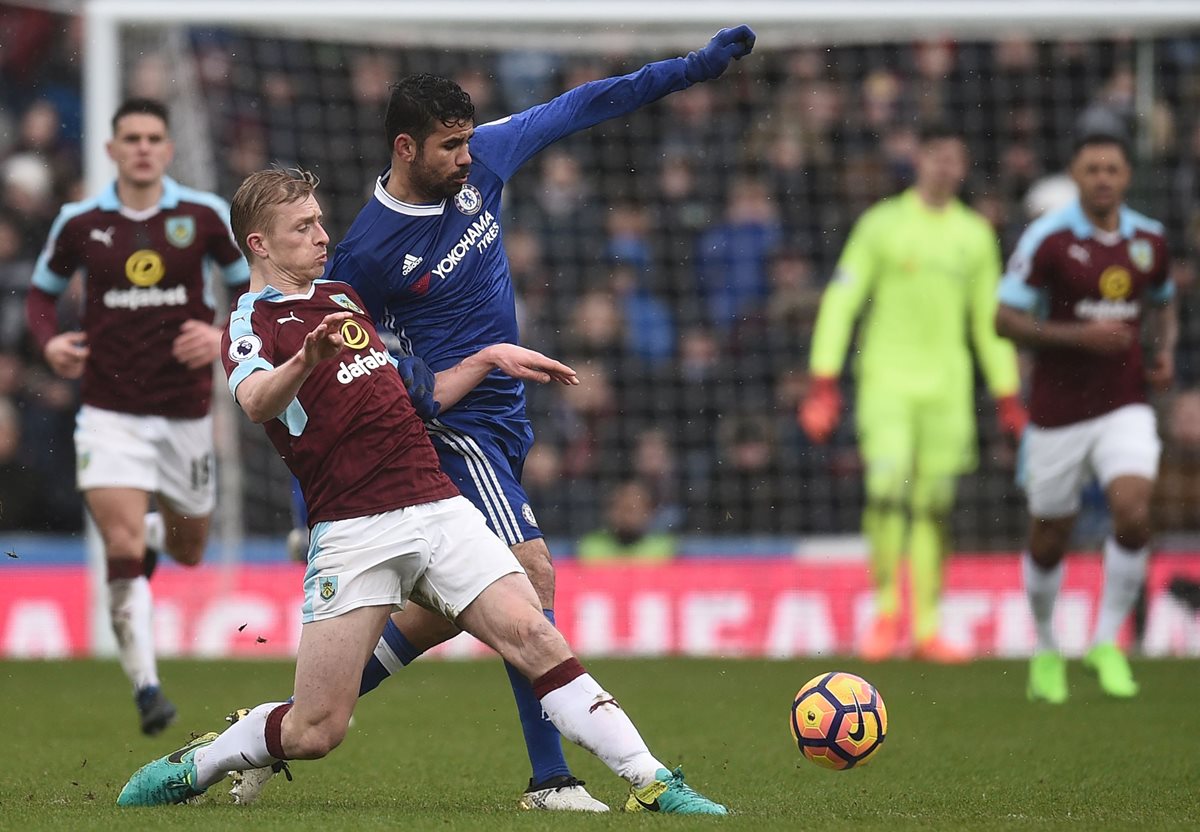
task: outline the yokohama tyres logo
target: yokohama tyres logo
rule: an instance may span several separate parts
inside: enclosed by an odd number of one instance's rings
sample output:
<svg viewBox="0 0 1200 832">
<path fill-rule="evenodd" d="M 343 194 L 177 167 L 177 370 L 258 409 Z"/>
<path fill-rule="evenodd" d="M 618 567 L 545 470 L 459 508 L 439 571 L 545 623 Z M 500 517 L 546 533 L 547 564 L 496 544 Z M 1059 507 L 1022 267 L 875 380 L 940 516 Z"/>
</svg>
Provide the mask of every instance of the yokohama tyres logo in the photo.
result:
<svg viewBox="0 0 1200 832">
<path fill-rule="evenodd" d="M 442 279 L 446 278 L 474 247 L 481 253 L 495 240 L 499 233 L 499 226 L 491 212 L 487 211 L 481 217 L 471 224 L 460 239 L 444 258 L 431 270 L 433 274 Z"/>
</svg>

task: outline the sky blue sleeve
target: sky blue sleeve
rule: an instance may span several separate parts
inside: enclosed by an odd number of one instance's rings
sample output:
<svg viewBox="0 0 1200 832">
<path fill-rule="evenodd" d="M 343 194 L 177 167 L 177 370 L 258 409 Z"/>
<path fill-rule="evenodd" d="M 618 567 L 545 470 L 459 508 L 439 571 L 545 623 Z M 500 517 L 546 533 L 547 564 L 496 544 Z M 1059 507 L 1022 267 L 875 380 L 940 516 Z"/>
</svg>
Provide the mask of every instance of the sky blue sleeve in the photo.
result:
<svg viewBox="0 0 1200 832">
<path fill-rule="evenodd" d="M 1000 282 L 998 289 L 998 301 L 1002 305 L 1037 314 L 1047 305 L 1047 294 L 1045 290 L 1030 284 L 1029 280 L 1034 271 L 1035 261 L 1039 249 L 1049 234 L 1052 227 L 1047 223 L 1039 221 L 1030 226 L 1023 234 L 1009 260 L 1006 271 Z"/>
<path fill-rule="evenodd" d="M 631 74 L 586 83 L 551 100 L 514 115 L 479 126 L 471 141 L 471 153 L 505 182 L 530 158 L 555 141 L 604 121 L 630 112 L 689 86 L 684 74 L 685 62 L 681 57 L 649 64 Z"/>
<path fill-rule="evenodd" d="M 245 347 L 245 357 L 235 358 L 236 364 L 228 376 L 228 387 L 235 400 L 237 387 L 255 371 L 273 369 L 274 365 L 263 353 L 264 346 L 261 338 L 253 331 L 251 321 L 253 306 L 253 301 L 244 303 L 240 301 L 238 307 L 230 317 L 229 326 L 230 350 L 236 349 L 240 342 Z M 246 294 L 243 299 L 251 297 Z"/>
</svg>

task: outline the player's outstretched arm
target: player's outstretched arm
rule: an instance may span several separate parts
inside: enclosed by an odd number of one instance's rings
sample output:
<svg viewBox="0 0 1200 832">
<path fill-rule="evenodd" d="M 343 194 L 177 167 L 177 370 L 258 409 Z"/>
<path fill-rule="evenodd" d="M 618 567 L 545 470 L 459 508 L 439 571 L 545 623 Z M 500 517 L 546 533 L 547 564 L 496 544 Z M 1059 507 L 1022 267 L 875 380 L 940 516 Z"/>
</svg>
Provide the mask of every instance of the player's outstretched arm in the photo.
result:
<svg viewBox="0 0 1200 832">
<path fill-rule="evenodd" d="M 454 366 L 436 373 L 434 395 L 442 411 L 449 409 L 473 389 L 493 370 L 498 370 L 516 379 L 542 384 L 556 382 L 566 385 L 578 385 L 579 381 L 575 371 L 567 365 L 540 353 L 514 344 L 503 343 L 490 346 L 483 349 Z"/>
<path fill-rule="evenodd" d="M 755 34 L 747 25 L 741 25 L 718 32 L 706 46 L 683 57 L 653 62 L 630 74 L 585 83 L 549 101 L 508 117 L 479 126 L 471 143 L 473 155 L 506 182 L 528 160 L 547 146 L 567 136 L 613 118 L 619 117 L 696 83 L 715 79 L 725 72 L 731 62 L 750 54 L 755 42 Z"/>
<path fill-rule="evenodd" d="M 349 311 L 329 314 L 307 335 L 301 349 L 284 363 L 272 369 L 253 372 L 240 383 L 235 391 L 238 404 L 253 422 L 262 423 L 280 415 L 295 398 L 300 388 L 318 363 L 337 356 L 345 346 L 340 330 L 340 323 L 352 316 Z"/>
</svg>

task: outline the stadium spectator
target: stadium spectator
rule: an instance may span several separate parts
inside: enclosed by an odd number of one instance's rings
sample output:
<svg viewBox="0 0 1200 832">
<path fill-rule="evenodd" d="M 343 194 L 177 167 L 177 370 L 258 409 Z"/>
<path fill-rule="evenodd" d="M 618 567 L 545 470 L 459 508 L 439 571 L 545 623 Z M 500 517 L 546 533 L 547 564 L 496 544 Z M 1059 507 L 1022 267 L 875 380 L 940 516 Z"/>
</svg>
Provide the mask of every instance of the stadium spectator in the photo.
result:
<svg viewBox="0 0 1200 832">
<path fill-rule="evenodd" d="M 717 478 L 712 501 L 706 508 L 707 520 L 703 527 L 718 533 L 749 535 L 778 534 L 785 525 L 785 515 L 789 513 L 793 497 L 782 486 L 782 473 L 789 465 L 776 441 L 773 428 L 767 416 L 759 411 L 730 413 L 723 418 L 718 432 L 719 454 L 717 463 L 721 472 Z"/>
<path fill-rule="evenodd" d="M 45 487 L 38 470 L 31 467 L 28 460 L 22 452 L 21 418 L 20 413 L 8 397 L 0 395 L 0 530 L 11 531 L 20 529 L 45 531 L 49 530 L 47 505 L 44 501 Z"/>
<path fill-rule="evenodd" d="M 668 532 L 652 530 L 652 524 L 656 508 L 649 487 L 637 480 L 627 480 L 614 487 L 607 499 L 606 526 L 584 535 L 576 545 L 576 554 L 580 561 L 587 563 L 661 563 L 674 557 L 677 545 L 674 536 Z"/>
<path fill-rule="evenodd" d="M 653 427 L 637 432 L 630 467 L 631 476 L 647 489 L 654 510 L 647 529 L 653 532 L 676 531 L 682 527 L 683 509 L 679 497 L 679 473 L 676 452 L 666 431 L 660 427 Z"/>
<path fill-rule="evenodd" d="M 783 233 L 776 208 L 764 183 L 760 180 L 742 177 L 734 181 L 728 195 L 724 221 L 702 233 L 697 243 L 696 270 L 697 286 L 706 306 L 709 323 L 721 333 L 726 333 L 745 315 L 768 296 L 767 269 L 770 257 L 782 243 Z"/>
</svg>

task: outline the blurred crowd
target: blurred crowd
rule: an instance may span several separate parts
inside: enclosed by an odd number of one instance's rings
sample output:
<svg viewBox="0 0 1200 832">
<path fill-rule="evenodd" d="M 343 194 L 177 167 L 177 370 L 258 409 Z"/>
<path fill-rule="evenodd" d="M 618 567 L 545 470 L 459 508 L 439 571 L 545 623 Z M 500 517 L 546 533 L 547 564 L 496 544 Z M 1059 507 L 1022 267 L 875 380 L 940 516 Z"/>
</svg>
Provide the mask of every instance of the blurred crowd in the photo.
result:
<svg viewBox="0 0 1200 832">
<path fill-rule="evenodd" d="M 552 535 L 602 535 L 655 557 L 669 556 L 676 535 L 789 535 L 851 532 L 859 527 L 861 472 L 848 419 L 830 447 L 810 447 L 794 422 L 795 405 L 807 386 L 807 351 L 817 304 L 851 223 L 868 205 L 909 183 L 917 127 L 923 120 L 950 119 L 968 135 L 974 167 L 963 197 L 992 221 L 1006 254 L 1032 215 L 1068 197 L 1060 176 L 1072 136 L 1084 128 L 1131 134 L 1138 152 L 1133 206 L 1168 223 L 1182 300 L 1178 390 L 1161 402 L 1167 448 L 1159 505 L 1160 523 L 1169 531 L 1200 532 L 1200 318 L 1192 290 L 1200 239 L 1200 34 L 1152 41 L 1154 78 L 1140 84 L 1137 41 L 952 41 L 758 51 L 718 83 L 695 86 L 630 116 L 567 138 L 532 159 L 508 186 L 504 238 L 518 292 L 524 342 L 574 365 L 584 383 L 574 388 L 531 390 L 530 408 L 538 439 L 523 477 L 542 526 Z M 176 133 L 178 143 L 208 141 L 215 166 L 206 185 L 228 197 L 245 174 L 273 163 L 300 164 L 320 174 L 325 214 L 334 241 L 348 227 L 388 159 L 381 118 L 392 80 L 426 70 L 453 77 L 472 94 L 481 122 L 529 107 L 586 81 L 627 72 L 666 54 L 576 55 L 409 49 L 274 38 L 226 30 L 193 30 L 177 55 L 139 49 L 128 57 L 127 93 L 160 97 L 202 111 L 205 135 Z M 80 87 L 77 20 L 0 6 L 0 36 L 19 48 L 0 51 L 0 445 L 0 462 L 44 494 L 15 521 L 4 485 L 0 526 L 66 529 L 79 525 L 71 456 L 73 390 L 50 377 L 25 346 L 21 311 L 30 270 L 60 202 L 80 197 Z M 964 481 L 954 528 L 961 549 L 1013 548 L 1024 530 L 1022 501 L 1011 481 L 1015 452 L 995 431 L 992 404 L 980 395 L 980 469 Z M 249 483 L 247 494 L 280 494 L 245 514 L 253 532 L 287 529 L 288 494 Z M 185 96 L 174 86 L 182 73 L 193 79 Z M 269 466 L 249 478 L 279 476 Z"/>
</svg>

